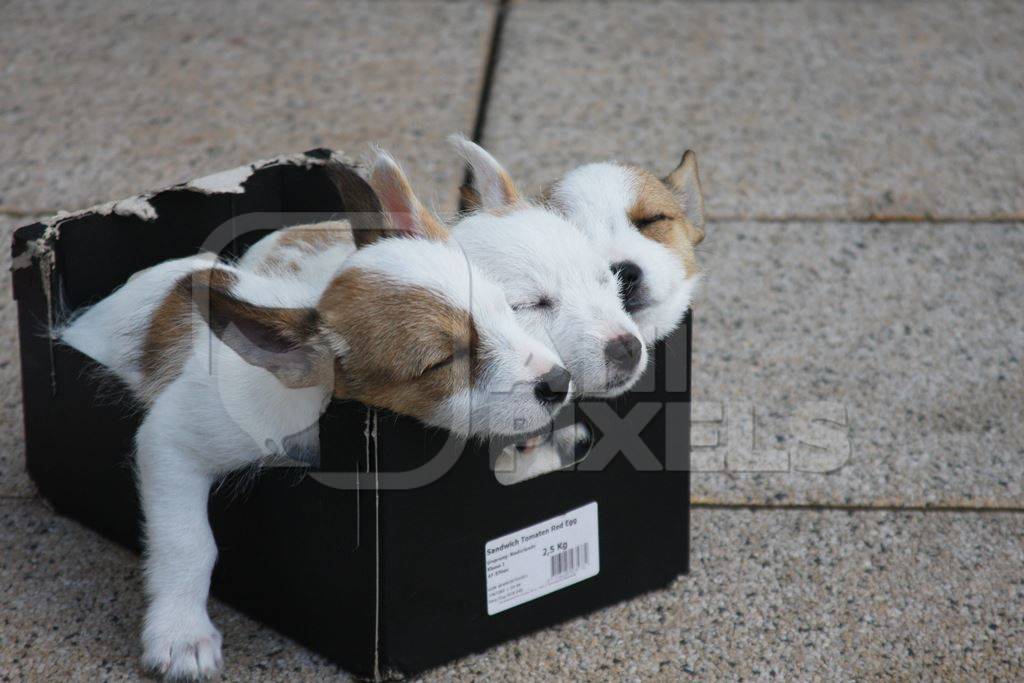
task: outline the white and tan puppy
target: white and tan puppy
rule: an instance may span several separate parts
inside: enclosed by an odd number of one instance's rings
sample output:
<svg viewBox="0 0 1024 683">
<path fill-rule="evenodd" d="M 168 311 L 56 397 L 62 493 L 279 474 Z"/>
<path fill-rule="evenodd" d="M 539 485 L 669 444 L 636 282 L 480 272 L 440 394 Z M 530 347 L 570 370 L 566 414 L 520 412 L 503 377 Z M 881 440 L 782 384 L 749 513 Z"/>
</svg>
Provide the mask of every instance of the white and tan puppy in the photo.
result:
<svg viewBox="0 0 1024 683">
<path fill-rule="evenodd" d="M 640 330 L 620 302 L 618 284 L 609 269 L 607 261 L 585 236 L 557 213 L 525 200 L 504 168 L 485 149 L 458 135 L 449 139 L 473 170 L 473 190 L 479 198 L 479 210 L 462 218 L 451 231 L 472 262 L 503 288 L 520 322 L 534 335 L 548 340 L 571 373 L 578 394 L 608 397 L 618 395 L 629 389 L 645 369 L 648 354 L 640 336 Z"/>
<path fill-rule="evenodd" d="M 687 150 L 676 169 L 663 179 L 642 168 L 610 162 L 586 164 L 571 171 L 551 186 L 545 194 L 547 204 L 561 213 L 580 229 L 617 275 L 621 283 L 624 304 L 640 328 L 645 342 L 650 345 L 671 333 L 678 326 L 691 303 L 701 276 L 694 249 L 704 238 L 704 204 L 695 153 Z"/>
<path fill-rule="evenodd" d="M 281 454 L 301 458 L 317 451 L 316 423 L 331 396 L 355 399 L 462 433 L 510 433 L 543 427 L 569 396 L 568 376 L 553 352 L 521 329 L 501 290 L 470 266 L 444 226 L 419 203 L 394 160 L 381 152 L 370 173 L 370 184 L 392 227 L 404 236 L 380 240 L 381 230 L 356 235 L 357 251 L 325 277 L 307 280 L 277 272 L 256 273 L 203 256 L 166 262 L 140 273 L 114 293 L 75 317 L 60 330 L 62 341 L 94 358 L 123 380 L 148 410 L 136 436 L 136 467 L 146 533 L 145 581 L 149 599 L 143 632 L 143 664 L 173 679 L 210 677 L 221 666 L 221 637 L 206 612 L 210 575 L 218 553 L 206 514 L 210 487 L 228 472 Z"/>
<path fill-rule="evenodd" d="M 542 200 L 569 220 L 581 231 L 619 280 L 622 303 L 640 328 L 645 345 L 651 346 L 675 330 L 689 308 L 701 276 L 694 249 L 704 239 L 704 203 L 695 153 L 688 150 L 675 170 L 661 180 L 645 169 L 611 162 L 586 164 L 568 173 L 543 193 Z M 499 481 L 509 485 L 573 464 L 578 446 L 590 440 L 588 430 L 582 425 L 560 429 L 547 441 L 510 447 L 500 454 L 495 466 Z M 504 184 L 492 182 L 490 199 L 478 182 L 462 191 L 467 204 L 473 208 L 499 203 Z"/>
</svg>

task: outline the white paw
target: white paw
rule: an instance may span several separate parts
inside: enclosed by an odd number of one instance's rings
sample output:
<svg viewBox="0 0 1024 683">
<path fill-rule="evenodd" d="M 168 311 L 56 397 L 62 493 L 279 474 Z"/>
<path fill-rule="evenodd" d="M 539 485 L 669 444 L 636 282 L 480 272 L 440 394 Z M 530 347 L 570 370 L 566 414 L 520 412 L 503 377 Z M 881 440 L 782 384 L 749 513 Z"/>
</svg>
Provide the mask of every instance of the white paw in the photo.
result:
<svg viewBox="0 0 1024 683">
<path fill-rule="evenodd" d="M 197 613 L 187 614 L 182 610 L 158 610 L 152 607 L 147 614 L 142 638 L 144 651 L 142 663 L 145 668 L 161 675 L 168 680 L 196 681 L 210 678 L 220 670 L 222 663 L 221 647 L 222 639 L 203 609 Z"/>
</svg>

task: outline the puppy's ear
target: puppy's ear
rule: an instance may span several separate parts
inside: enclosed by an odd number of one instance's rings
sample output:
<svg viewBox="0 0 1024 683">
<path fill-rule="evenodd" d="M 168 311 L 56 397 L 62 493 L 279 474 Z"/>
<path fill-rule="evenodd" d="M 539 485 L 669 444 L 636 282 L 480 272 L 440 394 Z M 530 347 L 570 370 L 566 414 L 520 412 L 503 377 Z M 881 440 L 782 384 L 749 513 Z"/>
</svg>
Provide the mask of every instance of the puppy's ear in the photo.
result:
<svg viewBox="0 0 1024 683">
<path fill-rule="evenodd" d="M 412 189 L 405 174 L 395 160 L 387 153 L 381 150 L 375 150 L 373 164 L 370 170 L 368 182 L 379 200 L 393 235 L 416 236 L 444 242 L 450 236 L 447 227 L 421 204 Z M 363 241 L 356 237 L 357 246 L 361 247 L 373 242 L 381 235 L 370 235 Z"/>
<path fill-rule="evenodd" d="M 238 277 L 228 271 L 213 269 L 195 273 L 192 278 L 191 287 L 193 305 L 216 336 L 249 364 L 263 368 L 274 374 L 286 387 L 297 388 L 314 386 L 326 381 L 325 370 L 329 372 L 330 351 L 318 337 L 319 317 L 315 309 L 266 307 L 246 302 L 230 292 Z"/>
<path fill-rule="evenodd" d="M 346 218 L 352 227 L 353 237 L 357 247 L 369 244 L 387 234 L 385 220 L 380 201 L 368 182 L 359 175 L 355 168 L 332 159 L 325 166 L 326 173 L 338 191 Z"/>
<path fill-rule="evenodd" d="M 508 173 L 486 150 L 461 135 L 453 135 L 448 138 L 450 142 L 471 168 L 473 178 L 471 186 L 479 198 L 479 208 L 488 211 L 512 206 L 522 201 L 520 193 Z"/>
<path fill-rule="evenodd" d="M 695 245 L 701 242 L 705 235 L 704 230 L 705 224 L 704 201 L 698 170 L 696 154 L 691 150 L 687 150 L 684 154 L 680 163 L 663 181 L 670 190 L 675 194 L 683 209 L 686 218 L 693 230 L 687 230 L 690 241 Z"/>
<path fill-rule="evenodd" d="M 482 204 L 480 194 L 470 185 L 460 185 L 461 210 L 466 211 L 477 211 L 482 209 Z"/>
</svg>

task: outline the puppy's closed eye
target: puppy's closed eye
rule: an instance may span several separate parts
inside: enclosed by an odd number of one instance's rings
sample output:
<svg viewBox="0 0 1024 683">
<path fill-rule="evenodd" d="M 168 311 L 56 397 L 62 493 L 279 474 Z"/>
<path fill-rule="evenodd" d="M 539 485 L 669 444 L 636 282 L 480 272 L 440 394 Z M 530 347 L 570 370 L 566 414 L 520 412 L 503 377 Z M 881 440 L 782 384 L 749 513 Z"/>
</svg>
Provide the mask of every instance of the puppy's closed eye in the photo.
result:
<svg viewBox="0 0 1024 683">
<path fill-rule="evenodd" d="M 651 226 L 660 222 L 673 219 L 672 217 L 665 214 L 657 214 L 655 215 L 647 216 L 635 219 L 633 221 L 634 226 L 641 231 Z"/>
<path fill-rule="evenodd" d="M 421 374 L 425 374 L 451 365 L 455 359 L 455 355 L 453 354 L 441 360 L 431 364 L 425 368 L 423 370 Z"/>
<path fill-rule="evenodd" d="M 534 310 L 551 310 L 554 306 L 554 302 L 550 297 L 542 296 L 537 299 L 520 303 L 511 304 L 511 308 L 515 311 Z"/>
<path fill-rule="evenodd" d="M 421 375 L 445 368 L 459 361 L 467 359 L 470 355 L 470 349 L 458 349 L 446 357 L 429 365 L 422 370 Z"/>
</svg>

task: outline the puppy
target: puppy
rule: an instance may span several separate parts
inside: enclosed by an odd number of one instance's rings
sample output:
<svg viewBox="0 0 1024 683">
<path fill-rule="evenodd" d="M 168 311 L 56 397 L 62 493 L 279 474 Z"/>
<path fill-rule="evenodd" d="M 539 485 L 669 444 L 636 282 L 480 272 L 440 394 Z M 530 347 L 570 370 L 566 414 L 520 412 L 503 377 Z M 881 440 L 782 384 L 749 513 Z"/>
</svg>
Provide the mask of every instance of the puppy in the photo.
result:
<svg viewBox="0 0 1024 683">
<path fill-rule="evenodd" d="M 136 468 L 146 532 L 145 581 L 149 600 L 143 628 L 143 664 L 171 678 L 195 679 L 210 676 L 221 667 L 221 637 L 205 609 L 217 550 L 206 513 L 210 487 L 228 472 L 279 455 L 310 458 L 317 452 L 316 422 L 331 397 L 350 398 L 412 416 L 462 434 L 507 433 L 543 427 L 570 396 L 569 376 L 553 352 L 521 329 L 501 290 L 468 264 L 443 225 L 418 202 L 399 166 L 382 152 L 370 172 L 371 192 L 399 237 L 380 239 L 382 230 L 356 233 L 357 251 L 325 282 L 246 270 L 202 256 L 166 262 L 135 275 L 126 285 L 67 323 L 59 333 L 63 342 L 89 355 L 123 380 L 148 410 L 136 436 Z"/>
<path fill-rule="evenodd" d="M 571 171 L 545 191 L 545 202 L 563 215 L 579 229 L 608 263 L 619 279 L 624 306 L 639 326 L 646 344 L 651 345 L 668 335 L 678 326 L 689 307 L 700 279 L 700 273 L 694 249 L 704 239 L 704 204 L 695 152 L 687 151 L 678 166 L 663 179 L 642 168 L 610 162 L 586 164 Z"/>
<path fill-rule="evenodd" d="M 470 166 L 474 177 L 472 189 L 479 198 L 479 210 L 464 217 L 452 228 L 453 235 L 473 263 L 502 286 L 520 322 L 531 333 L 550 342 L 572 375 L 577 393 L 605 397 L 616 396 L 628 390 L 643 372 L 648 354 L 640 336 L 642 331 L 626 312 L 619 296 L 619 288 L 607 261 L 584 235 L 558 214 L 523 199 L 508 173 L 487 151 L 463 137 L 455 135 L 449 139 Z"/>
<path fill-rule="evenodd" d="M 695 153 L 687 150 L 678 166 L 661 180 L 645 169 L 610 162 L 586 164 L 568 173 L 544 192 L 540 201 L 569 219 L 588 239 L 618 278 L 623 304 L 640 329 L 645 345 L 650 346 L 674 331 L 689 308 L 700 277 L 694 249 L 704 239 L 704 203 Z M 589 431 L 583 424 L 557 430 L 549 440 L 535 445 L 510 447 L 500 454 L 496 466 L 499 482 L 510 485 L 571 464 L 583 446 L 591 441 Z M 487 206 L 488 199 L 481 187 L 472 185 L 463 188 L 464 204 L 472 209 Z M 502 190 L 500 183 L 491 188 L 492 194 Z"/>
</svg>

